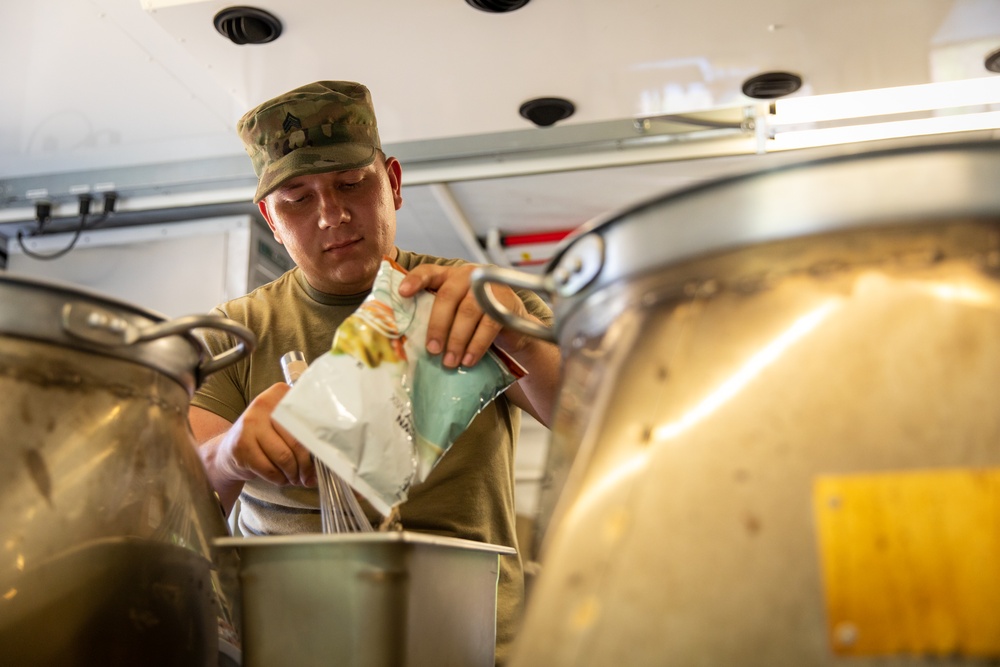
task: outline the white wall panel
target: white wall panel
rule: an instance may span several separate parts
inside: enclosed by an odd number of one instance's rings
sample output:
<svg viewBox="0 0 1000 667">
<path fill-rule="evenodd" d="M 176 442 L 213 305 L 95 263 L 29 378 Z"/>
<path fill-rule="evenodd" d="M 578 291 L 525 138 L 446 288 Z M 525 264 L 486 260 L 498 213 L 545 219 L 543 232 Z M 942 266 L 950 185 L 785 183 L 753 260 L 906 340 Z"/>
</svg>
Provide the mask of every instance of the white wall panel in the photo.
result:
<svg viewBox="0 0 1000 667">
<path fill-rule="evenodd" d="M 84 232 L 73 250 L 55 260 L 34 259 L 21 251 L 16 241 L 9 244 L 9 273 L 63 282 L 96 291 L 172 317 L 204 312 L 223 301 L 246 293 L 250 258 L 251 219 L 245 215 L 217 219 Z M 26 241 L 28 249 L 37 254 L 52 254 L 70 243 L 73 234 L 59 234 Z"/>
</svg>

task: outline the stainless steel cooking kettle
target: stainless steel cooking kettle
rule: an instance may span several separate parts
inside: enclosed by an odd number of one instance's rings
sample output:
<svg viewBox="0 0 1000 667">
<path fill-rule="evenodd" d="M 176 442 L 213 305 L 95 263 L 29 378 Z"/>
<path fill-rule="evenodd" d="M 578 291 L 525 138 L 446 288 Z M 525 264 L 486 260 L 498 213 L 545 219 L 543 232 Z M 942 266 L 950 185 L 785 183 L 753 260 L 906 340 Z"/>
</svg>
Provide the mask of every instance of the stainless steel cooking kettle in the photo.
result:
<svg viewBox="0 0 1000 667">
<path fill-rule="evenodd" d="M 211 563 L 211 539 L 227 534 L 224 517 L 194 448 L 186 418 L 190 396 L 201 379 L 250 353 L 256 341 L 250 331 L 232 321 L 209 315 L 170 320 L 131 305 L 71 287 L 6 275 L 0 280 L 0 510 L 0 665 L 216 665 L 219 661 L 219 637 L 229 641 L 229 598 Z M 201 326 L 221 329 L 234 335 L 235 347 L 214 358 L 190 332 Z"/>
<path fill-rule="evenodd" d="M 542 564 L 511 665 L 834 665 L 849 657 L 852 665 L 971 664 L 1000 657 L 1000 578 L 992 566 L 1000 557 L 1000 412 L 996 408 L 1000 367 L 1000 142 L 915 147 L 840 157 L 725 180 L 649 201 L 585 227 L 566 241 L 541 277 L 486 267 L 473 280 L 482 307 L 511 327 L 559 341 L 565 361 L 548 462 L 549 485 L 542 504 Z M 494 280 L 549 295 L 557 320 L 551 333 L 510 317 L 485 289 Z"/>
</svg>

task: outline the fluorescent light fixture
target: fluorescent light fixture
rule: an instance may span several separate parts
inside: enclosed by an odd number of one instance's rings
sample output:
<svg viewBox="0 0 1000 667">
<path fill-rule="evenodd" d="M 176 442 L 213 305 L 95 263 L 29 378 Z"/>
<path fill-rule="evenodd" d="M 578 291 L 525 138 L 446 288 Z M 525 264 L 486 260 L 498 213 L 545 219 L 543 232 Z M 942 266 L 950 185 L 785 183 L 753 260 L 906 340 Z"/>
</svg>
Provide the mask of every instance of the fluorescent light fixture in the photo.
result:
<svg viewBox="0 0 1000 667">
<path fill-rule="evenodd" d="M 972 79 L 842 93 L 782 99 L 774 101 L 775 112 L 769 122 L 773 126 L 802 124 L 842 119 L 857 118 L 937 110 L 1000 104 L 1000 77 L 992 76 Z"/>
<path fill-rule="evenodd" d="M 806 130 L 784 131 L 776 131 L 774 138 L 767 141 L 767 150 L 787 150 L 849 143 L 970 131 L 1000 129 L 1000 111 L 945 116 L 897 121 Z"/>
</svg>

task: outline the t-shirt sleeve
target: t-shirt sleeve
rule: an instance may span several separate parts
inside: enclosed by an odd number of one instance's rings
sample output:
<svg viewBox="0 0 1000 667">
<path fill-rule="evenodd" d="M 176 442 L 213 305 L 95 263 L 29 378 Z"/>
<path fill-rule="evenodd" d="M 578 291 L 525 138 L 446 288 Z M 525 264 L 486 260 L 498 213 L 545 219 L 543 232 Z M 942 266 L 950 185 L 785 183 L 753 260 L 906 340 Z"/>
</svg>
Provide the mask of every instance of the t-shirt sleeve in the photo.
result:
<svg viewBox="0 0 1000 667">
<path fill-rule="evenodd" d="M 524 289 L 515 289 L 515 292 L 525 305 L 529 313 L 537 318 L 545 325 L 551 327 L 553 324 L 553 313 L 547 304 L 535 293 Z"/>
<path fill-rule="evenodd" d="M 232 423 L 236 421 L 248 405 L 245 389 L 245 383 L 241 379 L 246 377 L 247 360 L 246 358 L 217 371 L 204 378 L 192 397 L 190 405 L 210 411 Z M 215 356 L 237 345 L 236 339 L 229 333 L 216 329 L 198 329 L 193 333 L 204 345 L 208 354 Z M 228 316 L 221 309 L 216 308 L 211 312 L 217 315 Z"/>
</svg>

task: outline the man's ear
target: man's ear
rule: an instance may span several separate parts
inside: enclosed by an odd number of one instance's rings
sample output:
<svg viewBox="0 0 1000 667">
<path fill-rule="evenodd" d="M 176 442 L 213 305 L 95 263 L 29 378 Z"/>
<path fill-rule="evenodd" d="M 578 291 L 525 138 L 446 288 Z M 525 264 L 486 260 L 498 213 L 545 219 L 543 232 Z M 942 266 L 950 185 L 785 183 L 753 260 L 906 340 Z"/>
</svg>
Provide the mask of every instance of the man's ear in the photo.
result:
<svg viewBox="0 0 1000 667">
<path fill-rule="evenodd" d="M 279 244 L 283 244 L 282 240 L 279 235 L 276 227 L 267 208 L 265 200 L 261 200 L 258 204 L 259 211 L 271 230 L 275 239 Z"/>
<path fill-rule="evenodd" d="M 385 164 L 393 194 L 395 209 L 398 210 L 401 208 L 403 201 L 401 193 L 401 164 L 396 158 L 390 156 L 385 159 Z"/>
</svg>

